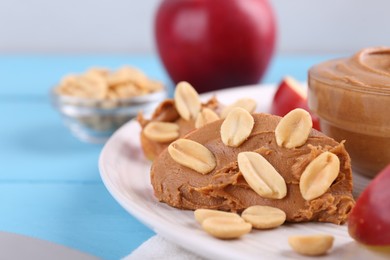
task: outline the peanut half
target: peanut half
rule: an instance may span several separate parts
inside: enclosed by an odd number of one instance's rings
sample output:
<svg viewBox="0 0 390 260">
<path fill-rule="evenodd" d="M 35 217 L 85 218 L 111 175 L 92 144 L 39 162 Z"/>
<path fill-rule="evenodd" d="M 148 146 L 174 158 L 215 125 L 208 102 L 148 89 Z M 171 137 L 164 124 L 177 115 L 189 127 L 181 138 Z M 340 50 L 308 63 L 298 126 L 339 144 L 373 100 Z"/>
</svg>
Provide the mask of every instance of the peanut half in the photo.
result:
<svg viewBox="0 0 390 260">
<path fill-rule="evenodd" d="M 230 105 L 225 107 L 222 111 L 221 114 L 221 118 L 226 118 L 226 117 L 234 108 L 239 107 L 244 109 L 250 113 L 253 113 L 255 110 L 257 105 L 255 100 L 248 98 L 240 98 L 242 99 L 238 99 L 237 101 Z"/>
<path fill-rule="evenodd" d="M 237 107 L 232 110 L 228 115 L 222 124 L 220 130 L 221 138 L 223 143 L 228 146 L 233 147 L 237 147 L 241 145 L 250 135 L 252 131 L 254 124 L 254 120 L 252 116 L 249 112 L 244 109 Z"/>
<path fill-rule="evenodd" d="M 286 218 L 285 212 L 279 209 L 274 207 L 257 205 L 249 207 L 242 212 L 241 217 L 246 221 L 252 224 L 253 228 L 260 229 L 268 229 L 277 227 L 281 225 L 285 222 Z"/>
<path fill-rule="evenodd" d="M 203 174 L 206 174 L 212 171 L 216 166 L 216 161 L 215 157 L 211 151 L 201 144 L 191 140 L 185 139 L 179 139 L 171 143 L 168 147 L 168 152 L 173 159 L 178 163 L 184 166 Z"/>
<path fill-rule="evenodd" d="M 317 157 L 312 161 L 308 165 L 303 172 L 300 178 L 299 186 L 302 195 L 305 200 L 311 200 L 323 195 L 337 177 L 340 169 L 340 161 L 338 157 L 334 154 L 330 152 L 324 152 Z"/>
<path fill-rule="evenodd" d="M 219 116 L 212 110 L 208 108 L 203 108 L 198 115 L 195 122 L 195 127 L 198 128 L 199 128 L 207 124 L 215 121 L 219 119 Z"/>
<path fill-rule="evenodd" d="M 202 227 L 206 232 L 215 237 L 222 239 L 231 239 L 238 238 L 241 236 L 250 232 L 252 228 L 252 224 L 245 222 L 242 218 L 220 217 L 210 217 L 205 219 L 202 223 Z"/>
<path fill-rule="evenodd" d="M 196 91 L 188 82 L 183 82 L 178 83 L 175 90 L 174 96 L 174 100 L 177 111 L 183 119 L 187 120 L 196 119 L 201 108 L 201 104 L 198 93 Z"/>
<path fill-rule="evenodd" d="M 291 236 L 288 238 L 288 242 L 292 249 L 298 253 L 303 255 L 310 256 L 316 256 L 325 254 L 328 250 L 332 248 L 334 239 L 334 237 L 330 235 L 302 235 L 300 236 Z"/>
<path fill-rule="evenodd" d="M 178 138 L 179 136 L 179 127 L 177 124 L 168 122 L 149 122 L 151 123 L 147 124 L 143 131 L 144 135 L 150 140 L 158 142 L 170 142 Z"/>
<path fill-rule="evenodd" d="M 237 214 L 235 213 L 222 211 L 209 209 L 198 209 L 194 211 L 194 215 L 197 222 L 201 224 L 202 224 L 205 219 L 212 217 L 216 217 L 235 218 L 242 218 Z"/>
<path fill-rule="evenodd" d="M 282 118 L 278 124 L 275 130 L 275 135 L 277 144 L 281 147 L 289 148 L 293 148 L 301 146 L 305 143 L 309 136 L 310 132 L 312 128 L 312 120 L 310 114 L 306 110 L 298 108 L 291 111 Z"/>
<path fill-rule="evenodd" d="M 259 195 L 265 198 L 277 199 L 281 199 L 285 197 L 287 193 L 287 187 L 285 182 L 283 178 L 276 170 L 264 157 L 257 153 L 253 152 L 242 152 L 238 154 L 238 165 L 241 172 L 250 187 Z"/>
</svg>

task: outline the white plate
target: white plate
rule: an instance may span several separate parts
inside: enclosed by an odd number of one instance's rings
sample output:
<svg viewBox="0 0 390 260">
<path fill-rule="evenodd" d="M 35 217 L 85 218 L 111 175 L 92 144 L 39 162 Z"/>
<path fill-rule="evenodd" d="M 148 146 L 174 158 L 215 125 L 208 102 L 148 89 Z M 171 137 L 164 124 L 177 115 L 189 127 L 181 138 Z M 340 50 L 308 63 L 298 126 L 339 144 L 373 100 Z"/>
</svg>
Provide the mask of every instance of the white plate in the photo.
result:
<svg viewBox="0 0 390 260">
<path fill-rule="evenodd" d="M 346 226 L 339 226 L 332 224 L 317 223 L 295 224 L 288 224 L 273 230 L 263 231 L 254 231 L 238 240 L 227 241 L 215 239 L 202 231 L 194 219 L 192 211 L 178 210 L 160 202 L 154 197 L 149 175 L 150 163 L 144 156 L 140 146 L 139 137 L 140 128 L 137 122 L 130 121 L 112 136 L 103 149 L 100 157 L 99 164 L 102 180 L 112 195 L 127 211 L 156 232 L 171 241 L 195 253 L 208 258 L 223 259 L 259 259 L 298 258 L 297 254 L 290 249 L 287 240 L 287 236 L 299 234 L 312 234 L 323 233 L 335 235 L 335 242 L 331 253 L 321 259 L 341 258 L 360 259 L 369 259 L 380 258 L 381 256 L 360 246 L 349 237 Z M 220 102 L 228 104 L 241 97 L 252 97 L 259 103 L 258 111 L 267 112 L 275 90 L 273 86 L 247 86 L 215 92 Z M 202 95 L 203 101 L 215 93 Z"/>
</svg>

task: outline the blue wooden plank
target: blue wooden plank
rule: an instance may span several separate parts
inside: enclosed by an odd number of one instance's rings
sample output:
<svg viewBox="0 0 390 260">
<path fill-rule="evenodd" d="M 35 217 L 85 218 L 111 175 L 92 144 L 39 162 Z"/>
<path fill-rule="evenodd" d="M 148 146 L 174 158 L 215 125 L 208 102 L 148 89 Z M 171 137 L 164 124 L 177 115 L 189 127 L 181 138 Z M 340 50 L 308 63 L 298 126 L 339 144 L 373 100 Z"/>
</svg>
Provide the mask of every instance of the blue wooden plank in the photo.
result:
<svg viewBox="0 0 390 260">
<path fill-rule="evenodd" d="M 0 230 L 22 234 L 47 240 L 73 248 L 106 259 L 118 259 L 128 254 L 155 233 L 139 222 L 126 212 L 114 201 L 100 181 L 83 183 L 65 182 L 40 182 L 33 183 L 25 182 L 9 183 L 2 181 L 0 185 Z"/>
<path fill-rule="evenodd" d="M 81 142 L 70 134 L 69 130 L 63 126 L 60 116 L 52 108 L 47 100 L 44 102 L 24 101 L 4 102 L 0 103 L 0 116 L 2 120 L 0 131 L 0 180 L 100 180 L 97 166 L 98 158 L 102 145 L 87 144 Z"/>
</svg>

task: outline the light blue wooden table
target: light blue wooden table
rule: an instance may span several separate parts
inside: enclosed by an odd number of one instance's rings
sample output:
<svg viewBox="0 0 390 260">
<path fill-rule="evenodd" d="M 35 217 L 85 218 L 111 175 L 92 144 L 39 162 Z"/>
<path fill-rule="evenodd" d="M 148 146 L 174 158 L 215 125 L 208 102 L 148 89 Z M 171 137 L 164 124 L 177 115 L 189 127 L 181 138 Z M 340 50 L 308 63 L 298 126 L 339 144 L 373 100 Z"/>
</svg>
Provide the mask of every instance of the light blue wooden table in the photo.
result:
<svg viewBox="0 0 390 260">
<path fill-rule="evenodd" d="M 0 230 L 22 234 L 47 240 L 60 244 L 106 259 L 116 259 L 125 256 L 155 233 L 146 227 L 120 207 L 107 191 L 100 178 L 97 165 L 98 159 L 102 146 L 80 142 L 63 126 L 59 115 L 50 105 L 48 91 L 62 76 L 71 72 L 82 72 L 93 65 L 115 69 L 125 64 L 129 64 L 140 68 L 150 76 L 168 83 L 168 77 L 156 56 L 123 55 L 121 56 L 0 56 Z M 301 81 L 305 81 L 308 69 L 311 65 L 327 59 L 332 56 L 277 56 L 262 83 L 277 83 L 284 75 L 290 75 Z"/>
</svg>

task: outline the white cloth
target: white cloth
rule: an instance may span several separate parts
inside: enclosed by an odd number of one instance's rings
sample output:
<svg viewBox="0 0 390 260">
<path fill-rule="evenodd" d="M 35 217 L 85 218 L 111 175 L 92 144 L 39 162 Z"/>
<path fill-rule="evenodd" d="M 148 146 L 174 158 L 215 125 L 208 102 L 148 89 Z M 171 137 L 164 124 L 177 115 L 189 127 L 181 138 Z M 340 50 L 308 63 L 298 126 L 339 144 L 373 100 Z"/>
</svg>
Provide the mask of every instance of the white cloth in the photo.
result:
<svg viewBox="0 0 390 260">
<path fill-rule="evenodd" d="M 163 259 L 176 260 L 207 260 L 200 256 L 196 255 L 181 247 L 165 239 L 159 235 L 155 235 L 141 245 L 130 254 L 123 259 L 126 260 L 159 260 Z"/>
</svg>

